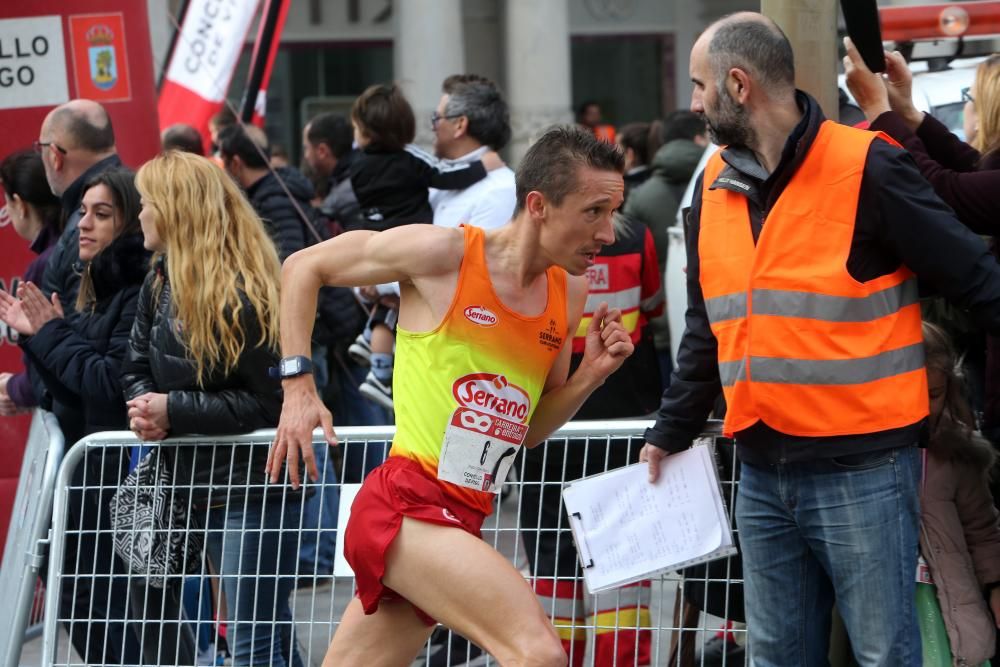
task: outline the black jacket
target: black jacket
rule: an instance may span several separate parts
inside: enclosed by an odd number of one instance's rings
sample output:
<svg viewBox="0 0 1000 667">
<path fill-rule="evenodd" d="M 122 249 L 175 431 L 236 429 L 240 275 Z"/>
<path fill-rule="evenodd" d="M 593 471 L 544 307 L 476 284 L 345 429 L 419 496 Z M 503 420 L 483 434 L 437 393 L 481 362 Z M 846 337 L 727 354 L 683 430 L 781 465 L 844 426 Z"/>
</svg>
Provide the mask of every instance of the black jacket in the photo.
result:
<svg viewBox="0 0 1000 667">
<path fill-rule="evenodd" d="M 320 206 L 321 212 L 331 221 L 338 224 L 343 231 L 348 231 L 364 228 L 364 219 L 361 214 L 359 203 L 353 189 L 350 178 L 350 168 L 359 153 L 359 150 L 352 150 L 339 158 L 335 167 L 329 178 L 328 191 Z"/>
<path fill-rule="evenodd" d="M 311 219 L 305 222 L 274 173 L 270 172 L 251 186 L 247 192 L 251 204 L 262 220 L 277 248 L 281 262 L 295 252 L 327 238 L 328 232 L 325 221 L 314 215 L 315 211 L 310 202 L 314 193 L 312 184 L 297 169 L 279 168 L 275 170 L 296 201 L 302 213 Z M 351 289 L 340 287 L 322 287 L 319 293 L 313 339 L 319 345 L 349 345 L 364 327 L 364 314 Z"/>
<path fill-rule="evenodd" d="M 365 229 L 381 231 L 405 224 L 433 223 L 433 212 L 428 201 L 428 189 L 464 189 L 485 178 L 487 172 L 480 161 L 459 164 L 445 168 L 439 167 L 435 157 L 410 144 L 405 150 L 385 151 L 373 146 L 365 147 L 354 160 L 350 169 L 350 180 L 365 220 Z"/>
<path fill-rule="evenodd" d="M 50 256 L 45 271 L 41 289 L 48 297 L 53 291 L 58 294 L 67 313 L 73 310 L 79 286 L 81 266 L 79 262 L 77 225 L 81 216 L 80 210 L 84 187 L 90 179 L 107 170 L 123 166 L 120 159 L 116 153 L 94 164 L 71 184 L 62 194 L 61 199 L 63 208 L 64 224 L 63 231 Z"/>
<path fill-rule="evenodd" d="M 120 370 L 127 351 L 129 334 L 135 317 L 139 291 L 148 266 L 149 254 L 143 249 L 143 235 L 136 233 L 119 237 L 103 251 L 90 267 L 96 298 L 94 309 L 67 313 L 66 317 L 49 321 L 35 335 L 23 338 L 21 343 L 45 389 L 41 404 L 55 413 L 68 445 L 93 432 L 127 429 L 126 411 L 121 392 Z"/>
<path fill-rule="evenodd" d="M 310 202 L 314 195 L 314 189 L 309 180 L 297 170 L 285 166 L 268 173 L 247 189 L 247 195 L 251 204 L 262 220 L 277 248 L 282 262 L 291 254 L 315 242 L 313 234 L 305 227 L 306 223 L 282 186 L 283 182 L 303 213 L 308 217 L 313 209 Z"/>
<path fill-rule="evenodd" d="M 891 273 L 903 263 L 916 273 L 923 286 L 929 286 L 960 307 L 987 329 L 1000 331 L 1000 269 L 983 241 L 961 224 L 921 176 L 910 154 L 886 142 L 877 140 L 872 143 L 864 169 L 851 248 L 845 264 L 850 274 L 861 283 Z M 672 452 L 688 447 L 703 426 L 721 390 L 717 362 L 717 342 L 710 328 L 700 283 L 698 244 L 702 184 L 699 176 L 686 229 L 688 306 L 685 333 L 680 344 L 674 376 L 662 399 L 655 425 L 646 432 L 647 441 Z M 754 239 L 758 237 L 766 215 L 806 156 L 824 118 L 817 102 L 801 91 L 797 98 L 804 117 L 787 140 L 779 165 L 768 175 L 745 147 L 727 147 L 722 153 L 727 165 L 712 187 L 722 187 L 746 196 Z M 805 438 L 782 434 L 761 422 L 735 435 L 741 458 L 752 463 L 768 463 L 842 456 L 917 443 L 923 423 L 873 434 L 823 438 Z"/>
<path fill-rule="evenodd" d="M 155 271 L 149 274 L 142 286 L 134 325 L 128 341 L 127 356 L 122 368 L 122 385 L 127 401 L 146 392 L 166 393 L 171 436 L 238 434 L 276 426 L 280 415 L 282 396 L 279 381 L 269 375 L 268 368 L 277 365 L 278 355 L 274 349 L 257 345 L 261 332 L 255 314 L 246 299 L 241 315 L 247 343 L 233 372 L 210 370 L 206 374 L 203 388 L 197 385 L 195 367 L 177 334 L 184 327 L 172 314 L 170 284 L 165 271 L 165 262 L 160 262 Z M 211 480 L 213 484 L 263 484 L 267 450 L 266 446 L 199 448 L 196 461 L 190 448 L 180 448 L 182 471 L 195 471 L 200 482 Z M 162 280 L 162 286 L 157 294 L 156 284 L 158 275 Z"/>
</svg>

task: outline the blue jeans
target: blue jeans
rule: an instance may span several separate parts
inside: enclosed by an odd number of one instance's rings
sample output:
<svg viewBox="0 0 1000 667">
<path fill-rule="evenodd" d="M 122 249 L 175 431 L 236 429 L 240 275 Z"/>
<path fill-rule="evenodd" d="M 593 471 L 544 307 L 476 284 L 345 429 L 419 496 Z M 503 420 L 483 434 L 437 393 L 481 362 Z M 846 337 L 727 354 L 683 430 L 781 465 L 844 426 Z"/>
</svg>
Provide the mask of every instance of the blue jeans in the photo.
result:
<svg viewBox="0 0 1000 667">
<path fill-rule="evenodd" d="M 214 625 L 212 603 L 212 593 L 210 583 L 206 577 L 198 576 L 189 576 L 184 579 L 182 587 L 181 600 L 185 618 L 189 620 L 189 626 L 195 640 L 198 653 L 204 652 L 212 646 L 214 638 Z"/>
<path fill-rule="evenodd" d="M 921 667 L 921 643 L 914 605 L 919 516 L 918 493 L 920 462 L 918 448 L 910 447 L 834 459 L 784 464 L 762 467 L 743 463 L 736 513 L 742 549 L 750 652 L 755 667 L 810 667 L 827 665 L 831 612 L 835 599 L 858 663 L 862 667 Z"/>
<path fill-rule="evenodd" d="M 283 501 L 279 498 L 239 500 L 231 502 L 228 507 L 209 508 L 207 521 L 206 552 L 220 576 L 227 606 L 227 640 L 235 665 L 262 665 L 301 667 L 302 662 L 297 649 L 289 599 L 295 587 L 299 522 L 301 513 L 300 498 L 290 495 Z"/>
<path fill-rule="evenodd" d="M 314 448 L 317 469 L 320 474 L 319 484 L 314 493 L 306 499 L 302 513 L 302 526 L 298 558 L 301 564 L 298 576 L 309 576 L 315 574 L 332 574 L 336 550 L 336 534 L 339 506 L 339 487 L 336 474 L 329 456 L 328 446 L 321 444 Z"/>
</svg>

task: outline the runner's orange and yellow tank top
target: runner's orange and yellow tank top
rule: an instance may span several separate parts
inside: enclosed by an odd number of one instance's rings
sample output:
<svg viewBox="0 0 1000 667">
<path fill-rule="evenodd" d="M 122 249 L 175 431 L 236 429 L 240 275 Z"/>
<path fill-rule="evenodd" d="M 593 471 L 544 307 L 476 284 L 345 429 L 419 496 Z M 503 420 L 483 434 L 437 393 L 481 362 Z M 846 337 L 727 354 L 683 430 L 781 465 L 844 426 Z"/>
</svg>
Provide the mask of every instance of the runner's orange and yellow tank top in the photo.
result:
<svg viewBox="0 0 1000 667">
<path fill-rule="evenodd" d="M 411 458 L 430 476 L 437 479 L 447 495 L 487 515 L 491 513 L 493 499 L 521 445 L 550 370 L 568 337 L 567 277 L 563 268 L 551 267 L 546 271 L 547 301 L 544 312 L 531 318 L 505 307 L 493 289 L 484 254 L 484 231 L 476 227 L 465 226 L 465 249 L 454 297 L 441 323 L 432 331 L 417 333 L 398 327 L 393 385 L 397 430 L 389 456 Z"/>
</svg>

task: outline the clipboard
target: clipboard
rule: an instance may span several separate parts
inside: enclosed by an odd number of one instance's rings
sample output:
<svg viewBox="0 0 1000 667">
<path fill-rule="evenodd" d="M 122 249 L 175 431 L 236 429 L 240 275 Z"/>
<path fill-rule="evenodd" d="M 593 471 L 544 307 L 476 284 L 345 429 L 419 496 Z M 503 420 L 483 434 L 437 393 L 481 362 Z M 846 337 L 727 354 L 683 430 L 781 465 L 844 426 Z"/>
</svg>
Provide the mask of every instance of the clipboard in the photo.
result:
<svg viewBox="0 0 1000 667">
<path fill-rule="evenodd" d="M 735 554 L 736 549 L 711 446 L 696 446 L 666 458 L 661 465 L 660 477 L 656 484 L 649 484 L 647 463 L 635 464 L 570 483 L 562 491 L 573 537 L 580 559 L 587 588 L 591 595 L 684 568 Z"/>
</svg>

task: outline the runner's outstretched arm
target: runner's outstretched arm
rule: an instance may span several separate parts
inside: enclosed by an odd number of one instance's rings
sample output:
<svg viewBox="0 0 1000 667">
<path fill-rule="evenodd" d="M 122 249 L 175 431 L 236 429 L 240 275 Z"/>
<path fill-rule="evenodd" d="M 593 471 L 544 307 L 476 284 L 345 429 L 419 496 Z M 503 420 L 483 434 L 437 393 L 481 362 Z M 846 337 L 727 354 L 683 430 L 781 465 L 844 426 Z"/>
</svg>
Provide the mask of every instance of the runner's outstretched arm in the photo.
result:
<svg viewBox="0 0 1000 667">
<path fill-rule="evenodd" d="M 311 356 L 311 335 L 315 318 L 318 290 L 322 285 L 357 286 L 403 281 L 447 268 L 450 262 L 461 261 L 460 244 L 457 250 L 449 238 L 461 239 L 451 230 L 424 225 L 410 225 L 383 232 L 353 231 L 294 253 L 283 263 L 281 281 L 280 328 L 282 356 Z M 299 465 L 301 457 L 309 477 L 315 481 L 318 477 L 312 445 L 312 430 L 321 425 L 329 445 L 336 445 L 332 417 L 317 393 L 312 374 L 282 380 L 284 399 L 276 438 L 269 452 L 266 470 L 272 483 L 276 483 L 283 463 L 287 463 L 288 477 L 295 489 L 300 485 Z"/>
<path fill-rule="evenodd" d="M 594 390 L 632 354 L 634 347 L 628 334 L 621 323 L 621 312 L 617 309 L 609 310 L 606 302 L 602 302 L 595 312 L 586 332 L 586 343 L 583 360 L 573 375 L 565 379 L 568 371 L 571 341 L 567 340 L 560 354 L 560 358 L 551 370 L 546 389 L 531 420 L 529 430 L 525 440 L 525 446 L 534 447 L 542 442 L 571 418 Z M 582 311 L 582 303 L 580 309 L 575 311 L 569 331 L 576 331 Z"/>
</svg>

